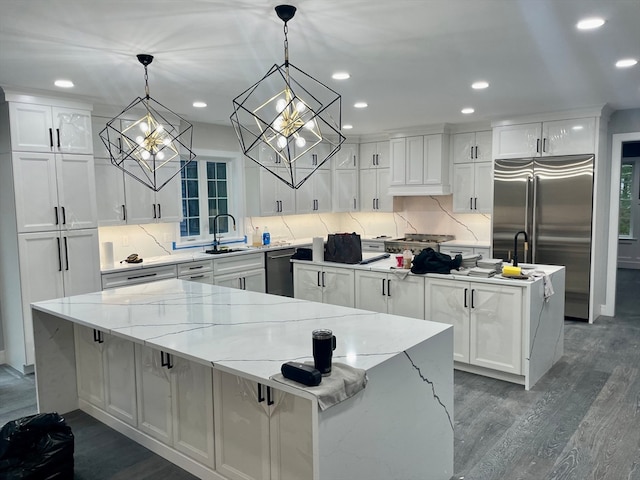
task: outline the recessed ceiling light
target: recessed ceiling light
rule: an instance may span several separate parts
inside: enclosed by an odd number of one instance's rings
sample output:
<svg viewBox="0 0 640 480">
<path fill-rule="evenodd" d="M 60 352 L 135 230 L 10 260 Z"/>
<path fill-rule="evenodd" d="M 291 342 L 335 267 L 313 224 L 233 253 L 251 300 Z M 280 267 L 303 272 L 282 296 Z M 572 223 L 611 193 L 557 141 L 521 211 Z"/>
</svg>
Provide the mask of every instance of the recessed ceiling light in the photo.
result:
<svg viewBox="0 0 640 480">
<path fill-rule="evenodd" d="M 346 124 L 342 126 L 343 129 L 348 130 L 353 128 L 354 127 L 350 124 Z"/>
<path fill-rule="evenodd" d="M 364 108 L 368 107 L 368 104 L 365 102 L 356 102 L 354 105 L 355 108 Z"/>
<path fill-rule="evenodd" d="M 475 112 L 476 111 L 472 108 L 468 107 L 469 108 L 463 108 L 461 111 L 461 113 L 466 114 L 471 114 Z"/>
<path fill-rule="evenodd" d="M 193 102 L 193 107 L 198 108 L 202 108 L 207 107 L 207 104 L 205 102 L 199 101 L 195 101 L 197 102 Z"/>
<path fill-rule="evenodd" d="M 332 76 L 333 79 L 338 80 L 343 80 L 348 79 L 350 78 L 350 74 L 347 72 L 337 72 L 332 75 Z"/>
<path fill-rule="evenodd" d="M 628 58 L 630 59 L 622 59 L 616 62 L 616 67 L 620 68 L 624 68 L 633 66 L 637 64 L 639 62 L 635 59 Z"/>
<path fill-rule="evenodd" d="M 598 28 L 605 24 L 605 20 L 597 17 L 587 18 L 580 21 L 576 24 L 577 28 L 581 30 L 586 30 Z"/>
<path fill-rule="evenodd" d="M 54 82 L 54 85 L 61 88 L 70 88 L 74 87 L 74 83 L 72 81 L 68 80 L 59 79 Z"/>
<path fill-rule="evenodd" d="M 478 81 L 476 82 L 475 82 L 470 86 L 474 89 L 484 89 L 488 88 L 489 84 L 488 82 L 484 81 Z"/>
</svg>

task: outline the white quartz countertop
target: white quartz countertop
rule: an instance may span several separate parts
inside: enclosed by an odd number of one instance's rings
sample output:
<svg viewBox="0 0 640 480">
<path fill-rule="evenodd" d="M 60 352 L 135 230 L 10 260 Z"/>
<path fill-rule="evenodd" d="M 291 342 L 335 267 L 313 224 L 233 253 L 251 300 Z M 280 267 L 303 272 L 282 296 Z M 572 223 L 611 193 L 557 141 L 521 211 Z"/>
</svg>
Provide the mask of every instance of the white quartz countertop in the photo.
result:
<svg viewBox="0 0 640 480">
<path fill-rule="evenodd" d="M 338 338 L 333 360 L 367 370 L 451 327 L 445 324 L 241 290 L 174 279 L 113 289 L 93 293 L 34 303 L 32 308 L 90 327 L 202 363 L 211 364 L 264 381 L 280 371 L 281 364 L 290 360 L 303 361 L 312 360 L 311 333 L 316 328 L 330 328 Z"/>
<path fill-rule="evenodd" d="M 207 254 L 204 250 L 214 248 L 211 246 L 203 247 L 201 251 L 195 248 L 184 252 L 178 251 L 169 255 L 150 257 L 143 257 L 143 262 L 139 263 L 123 263 L 117 262 L 112 265 L 101 265 L 101 274 L 125 271 L 133 271 L 153 267 L 205 260 L 210 260 L 218 258 L 224 258 L 252 253 L 258 253 L 305 246 L 310 246 L 313 239 L 302 239 L 259 247 L 252 247 L 241 244 L 237 245 L 228 245 L 229 248 L 239 248 L 240 250 L 218 255 Z"/>
<path fill-rule="evenodd" d="M 472 247 L 483 248 L 490 248 L 490 242 L 488 241 L 459 240 L 452 240 L 446 241 L 439 244 L 450 247 L 467 247 L 474 248 Z"/>
</svg>

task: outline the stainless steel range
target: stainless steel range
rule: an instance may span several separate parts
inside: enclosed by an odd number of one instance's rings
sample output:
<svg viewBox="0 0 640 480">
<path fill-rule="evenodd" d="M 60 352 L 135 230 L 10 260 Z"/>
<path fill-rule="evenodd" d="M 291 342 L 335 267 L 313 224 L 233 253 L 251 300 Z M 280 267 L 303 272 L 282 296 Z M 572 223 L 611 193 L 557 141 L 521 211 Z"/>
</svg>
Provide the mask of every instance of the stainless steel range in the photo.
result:
<svg viewBox="0 0 640 480">
<path fill-rule="evenodd" d="M 434 249 L 435 251 L 439 251 L 439 244 L 446 241 L 454 240 L 456 238 L 452 235 L 416 234 L 406 233 L 404 238 L 387 241 L 384 242 L 386 252 L 391 253 L 401 253 L 407 249 L 411 250 L 413 254 L 418 254 L 424 249 L 429 247 Z"/>
</svg>

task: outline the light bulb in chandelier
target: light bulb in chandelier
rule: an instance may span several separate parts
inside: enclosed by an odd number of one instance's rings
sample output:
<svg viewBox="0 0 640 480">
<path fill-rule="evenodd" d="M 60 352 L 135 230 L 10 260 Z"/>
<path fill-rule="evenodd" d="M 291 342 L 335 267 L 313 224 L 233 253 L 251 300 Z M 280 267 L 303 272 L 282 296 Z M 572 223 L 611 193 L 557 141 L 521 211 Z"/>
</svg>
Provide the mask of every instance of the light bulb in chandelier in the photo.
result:
<svg viewBox="0 0 640 480">
<path fill-rule="evenodd" d="M 306 144 L 306 139 L 301 136 L 297 136 L 295 142 L 296 146 L 300 148 L 303 148 Z"/>
<path fill-rule="evenodd" d="M 277 140 L 277 145 L 280 149 L 284 149 L 287 145 L 287 139 L 283 136 L 279 136 Z"/>
</svg>

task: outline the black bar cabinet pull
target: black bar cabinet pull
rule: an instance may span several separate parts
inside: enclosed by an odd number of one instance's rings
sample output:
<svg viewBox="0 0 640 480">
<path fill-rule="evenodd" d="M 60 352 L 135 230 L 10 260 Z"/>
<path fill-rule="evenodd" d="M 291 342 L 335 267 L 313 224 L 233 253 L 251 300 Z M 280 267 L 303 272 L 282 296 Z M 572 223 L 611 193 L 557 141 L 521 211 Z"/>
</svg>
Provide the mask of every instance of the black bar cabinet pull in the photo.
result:
<svg viewBox="0 0 640 480">
<path fill-rule="evenodd" d="M 322 287 L 326 287 L 325 281 L 326 277 L 325 276 L 325 272 L 322 272 Z"/>
<path fill-rule="evenodd" d="M 387 296 L 390 297 L 391 297 L 391 280 L 387 280 Z"/>
<path fill-rule="evenodd" d="M 156 211 L 156 204 L 152 204 L 153 206 L 153 217 L 154 219 L 157 218 Z"/>
<path fill-rule="evenodd" d="M 272 391 L 271 387 L 268 386 L 267 389 L 267 403 L 269 406 L 274 404 L 275 403 L 272 397 Z"/>
<path fill-rule="evenodd" d="M 59 223 L 58 211 L 58 207 L 54 207 L 55 219 L 55 224 L 58 225 Z"/>
<path fill-rule="evenodd" d="M 260 403 L 264 401 L 265 399 L 263 395 L 262 386 L 262 384 L 258 383 L 258 403 Z"/>
<path fill-rule="evenodd" d="M 320 277 L 321 273 L 319 270 L 317 273 L 317 286 L 319 287 L 321 286 Z"/>
<path fill-rule="evenodd" d="M 478 159 L 478 146 L 475 146 L 475 159 Z"/>
<path fill-rule="evenodd" d="M 536 148 L 536 152 L 539 153 L 540 153 L 540 139 L 537 139 Z"/>
<path fill-rule="evenodd" d="M 66 225 L 66 214 L 65 207 L 63 206 L 61 207 L 62 215 L 62 224 L 65 225 Z"/>
<path fill-rule="evenodd" d="M 57 241 L 58 249 L 59 271 L 62 271 L 62 267 L 61 250 L 60 239 L 58 236 Z"/>
<path fill-rule="evenodd" d="M 94 342 L 99 343 L 104 343 L 104 341 L 103 332 L 100 331 L 96 329 L 93 329 L 93 336 Z"/>
<path fill-rule="evenodd" d="M 158 218 L 162 218 L 161 211 L 161 204 L 157 204 L 158 208 Z"/>
<path fill-rule="evenodd" d="M 474 197 L 474 209 L 477 210 L 477 197 Z"/>
<path fill-rule="evenodd" d="M 65 270 L 69 271 L 69 262 L 68 245 L 68 241 L 66 235 L 64 238 L 64 242 L 65 258 L 66 266 Z"/>
<path fill-rule="evenodd" d="M 58 128 L 56 129 L 57 137 L 57 147 L 59 148 L 61 147 L 60 138 L 60 129 Z"/>
<path fill-rule="evenodd" d="M 475 308 L 474 301 L 474 295 L 475 289 L 472 289 L 471 292 L 471 308 Z"/>
<path fill-rule="evenodd" d="M 53 135 L 52 128 L 49 128 L 50 147 L 53 148 Z"/>
<path fill-rule="evenodd" d="M 384 296 L 386 295 L 385 288 L 385 284 L 386 280 L 384 278 L 382 281 L 382 295 Z"/>
<path fill-rule="evenodd" d="M 547 138 L 544 138 L 543 141 L 543 152 L 547 152 L 546 151 Z"/>
<path fill-rule="evenodd" d="M 122 209 L 122 217 L 123 221 L 126 221 L 126 208 L 124 204 L 121 205 Z"/>
<path fill-rule="evenodd" d="M 167 369 L 169 369 L 173 368 L 173 364 L 172 360 L 171 355 L 162 351 L 161 352 L 161 366 L 163 367 L 167 367 Z"/>
<path fill-rule="evenodd" d="M 468 290 L 466 287 L 464 290 L 464 307 L 466 308 L 468 307 L 467 296 Z"/>
<path fill-rule="evenodd" d="M 474 209 L 473 208 L 473 197 L 470 197 L 470 210 Z"/>
</svg>

